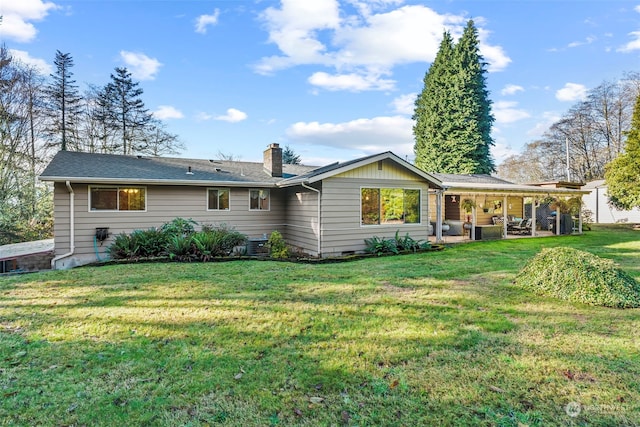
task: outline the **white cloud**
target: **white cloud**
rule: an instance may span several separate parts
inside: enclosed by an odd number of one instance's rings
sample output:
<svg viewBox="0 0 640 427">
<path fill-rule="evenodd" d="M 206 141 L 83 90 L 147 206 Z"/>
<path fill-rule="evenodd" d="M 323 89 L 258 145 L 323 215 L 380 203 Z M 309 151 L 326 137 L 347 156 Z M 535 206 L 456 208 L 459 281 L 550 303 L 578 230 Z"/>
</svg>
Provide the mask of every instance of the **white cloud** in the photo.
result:
<svg viewBox="0 0 640 427">
<path fill-rule="evenodd" d="M 238 110 L 234 108 L 228 108 L 225 115 L 214 116 L 214 117 L 208 116 L 212 119 L 234 123 L 239 122 L 245 120 L 249 116 L 245 112 Z"/>
<path fill-rule="evenodd" d="M 521 86 L 513 84 L 507 84 L 501 91 L 501 95 L 513 95 L 517 93 L 517 92 L 521 92 L 525 89 Z"/>
<path fill-rule="evenodd" d="M 60 7 L 51 2 L 44 2 L 41 0 L 3 0 L 0 12 L 2 19 L 0 26 L 2 37 L 24 43 L 32 41 L 37 36 L 37 31 L 34 25 L 30 21 L 41 21 L 52 11 Z"/>
<path fill-rule="evenodd" d="M 506 143 L 502 142 L 496 142 L 494 146 L 491 149 L 491 154 L 494 159 L 496 164 L 500 164 L 509 157 L 513 155 L 519 154 L 519 152 Z"/>
<path fill-rule="evenodd" d="M 638 5 L 634 7 L 634 10 L 639 13 L 640 13 L 640 5 Z"/>
<path fill-rule="evenodd" d="M 534 138 L 542 136 L 552 125 L 561 119 L 561 115 L 556 112 L 544 112 L 540 120 L 536 124 L 533 128 L 527 131 L 527 135 Z"/>
<path fill-rule="evenodd" d="M 635 31 L 628 34 L 630 35 L 633 39 L 623 46 L 617 49 L 617 51 L 625 53 L 631 52 L 636 50 L 640 50 L 640 31 Z"/>
<path fill-rule="evenodd" d="M 571 83 L 566 83 L 564 87 L 556 92 L 556 98 L 560 101 L 575 101 L 582 100 L 586 99 L 587 95 L 587 87 L 581 84 Z"/>
<path fill-rule="evenodd" d="M 350 10 L 341 9 L 337 0 L 315 1 L 283 0 L 280 8 L 269 7 L 260 15 L 269 33 L 269 41 L 278 47 L 280 54 L 262 58 L 254 68 L 257 73 L 268 74 L 296 65 L 317 65 L 335 69 L 334 76 L 329 72 L 313 74 L 309 82 L 320 80 L 328 90 L 380 90 L 381 86 L 393 88 L 395 82 L 390 79 L 381 79 L 380 76 L 389 76 L 394 66 L 415 62 L 430 62 L 435 58 L 444 30 L 449 30 L 454 36 L 462 33 L 466 20 L 462 15 L 440 14 L 423 5 L 406 5 L 398 7 L 400 0 L 348 1 L 358 11 L 349 15 Z M 489 64 L 489 71 L 498 71 L 505 68 L 511 61 L 500 46 L 492 46 L 486 42 L 489 32 L 479 30 L 480 50 Z M 344 84 L 345 76 L 354 84 Z M 377 82 L 369 85 L 362 83 L 368 81 Z"/>
<path fill-rule="evenodd" d="M 206 34 L 208 25 L 209 26 L 217 25 L 220 12 L 219 9 L 215 9 L 213 15 L 203 15 L 199 16 L 196 20 L 196 27 L 195 32 L 202 34 Z"/>
<path fill-rule="evenodd" d="M 120 55 L 123 61 L 124 62 L 134 78 L 142 80 L 151 80 L 155 79 L 156 75 L 163 64 L 158 61 L 157 59 L 148 57 L 148 56 L 142 53 L 138 53 L 125 51 L 121 51 Z"/>
<path fill-rule="evenodd" d="M 415 102 L 417 98 L 418 94 L 416 93 L 409 93 L 395 98 L 391 103 L 396 113 L 408 115 L 413 115 L 415 108 Z"/>
<path fill-rule="evenodd" d="M 518 104 L 517 102 L 509 101 L 498 101 L 493 104 L 493 113 L 496 120 L 496 123 L 501 124 L 511 123 L 530 117 L 530 114 L 524 110 L 518 109 L 516 108 Z"/>
<path fill-rule="evenodd" d="M 30 56 L 28 52 L 22 50 L 18 50 L 10 49 L 9 52 L 12 57 L 16 60 L 26 65 L 31 66 L 35 68 L 39 71 L 44 74 L 52 74 L 53 70 L 52 66 L 44 60 L 39 58 L 34 58 Z"/>
<path fill-rule="evenodd" d="M 414 121 L 403 116 L 391 116 L 389 117 L 376 117 L 369 119 L 358 119 L 347 122 L 339 123 L 300 122 L 290 125 L 286 132 L 288 139 L 299 144 L 319 145 L 329 147 L 343 149 L 356 149 L 368 154 L 373 154 L 389 150 L 402 157 L 412 156 L 414 143 L 412 130 Z"/>
<path fill-rule="evenodd" d="M 572 42 L 567 45 L 568 48 L 573 48 L 578 47 L 583 45 L 587 45 L 593 43 L 597 38 L 593 36 L 588 36 L 584 41 L 580 41 Z"/>
<path fill-rule="evenodd" d="M 332 91 L 345 90 L 356 92 L 367 90 L 391 90 L 394 86 L 396 81 L 381 78 L 378 74 L 373 76 L 356 74 L 357 73 L 331 75 L 324 72 L 317 72 L 310 76 L 308 80 L 310 84 Z"/>
<path fill-rule="evenodd" d="M 164 105 L 160 105 L 157 110 L 153 112 L 153 116 L 161 120 L 174 119 L 180 119 L 184 118 L 183 113 L 179 110 L 172 106 Z"/>
</svg>

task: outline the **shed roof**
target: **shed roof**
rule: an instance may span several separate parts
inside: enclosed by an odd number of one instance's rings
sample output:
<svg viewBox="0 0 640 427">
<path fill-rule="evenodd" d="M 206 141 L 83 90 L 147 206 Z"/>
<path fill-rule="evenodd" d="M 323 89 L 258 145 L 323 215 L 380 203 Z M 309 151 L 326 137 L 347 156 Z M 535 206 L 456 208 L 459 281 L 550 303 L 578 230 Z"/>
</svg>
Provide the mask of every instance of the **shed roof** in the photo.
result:
<svg viewBox="0 0 640 427">
<path fill-rule="evenodd" d="M 19 243 L 4 245 L 0 246 L 0 261 L 19 258 L 24 256 L 33 255 L 50 252 L 54 250 L 54 239 L 46 239 L 42 240 Z"/>
</svg>

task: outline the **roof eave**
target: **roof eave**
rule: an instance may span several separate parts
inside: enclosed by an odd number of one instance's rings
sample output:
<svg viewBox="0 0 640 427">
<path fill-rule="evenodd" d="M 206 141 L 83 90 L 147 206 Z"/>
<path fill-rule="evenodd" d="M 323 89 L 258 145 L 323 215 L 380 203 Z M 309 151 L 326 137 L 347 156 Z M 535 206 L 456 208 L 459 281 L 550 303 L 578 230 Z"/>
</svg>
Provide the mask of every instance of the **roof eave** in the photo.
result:
<svg viewBox="0 0 640 427">
<path fill-rule="evenodd" d="M 205 180 L 172 180 L 121 178 L 106 178 L 84 177 L 70 177 L 48 176 L 39 176 L 40 181 L 63 182 L 97 184 L 107 184 L 111 185 L 118 184 L 147 185 L 156 185 L 195 186 L 215 186 L 238 187 L 276 187 L 277 182 L 245 181 L 227 181 Z"/>
</svg>

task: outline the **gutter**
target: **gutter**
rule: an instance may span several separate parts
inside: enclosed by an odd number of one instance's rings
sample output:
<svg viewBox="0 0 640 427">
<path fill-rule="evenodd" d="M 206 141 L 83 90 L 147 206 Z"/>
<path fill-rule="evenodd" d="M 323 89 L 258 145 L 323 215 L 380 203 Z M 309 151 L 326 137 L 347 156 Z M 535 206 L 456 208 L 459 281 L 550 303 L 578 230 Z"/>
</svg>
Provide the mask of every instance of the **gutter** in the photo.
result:
<svg viewBox="0 0 640 427">
<path fill-rule="evenodd" d="M 68 257 L 74 254 L 75 248 L 75 238 L 74 215 L 74 209 L 75 205 L 74 202 L 74 198 L 75 194 L 68 179 L 65 183 L 69 193 L 70 223 L 70 249 L 67 253 L 54 257 L 51 262 L 51 266 L 53 270 L 55 270 L 56 262 L 61 259 Z"/>
<path fill-rule="evenodd" d="M 317 193 L 317 206 L 318 228 L 318 234 L 317 253 L 319 259 L 321 256 L 321 213 L 321 191 L 312 187 L 308 185 L 304 182 L 301 182 L 302 187 L 308 189 Z"/>
</svg>

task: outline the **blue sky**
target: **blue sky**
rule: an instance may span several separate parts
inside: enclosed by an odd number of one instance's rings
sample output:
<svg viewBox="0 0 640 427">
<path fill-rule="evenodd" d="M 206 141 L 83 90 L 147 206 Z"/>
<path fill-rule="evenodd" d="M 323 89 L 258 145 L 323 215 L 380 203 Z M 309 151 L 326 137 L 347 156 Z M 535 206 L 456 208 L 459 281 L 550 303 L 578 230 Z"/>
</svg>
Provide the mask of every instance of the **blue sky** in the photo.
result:
<svg viewBox="0 0 640 427">
<path fill-rule="evenodd" d="M 115 67 L 126 66 L 144 90 L 143 99 L 147 107 L 168 124 L 168 130 L 179 135 L 186 147 L 182 157 L 215 158 L 219 152 L 247 161 L 261 161 L 263 149 L 273 141 L 293 148 L 307 164 L 325 164 L 389 150 L 413 160 L 412 106 L 445 29 L 457 39 L 468 19 L 473 18 L 480 33 L 482 53 L 489 65 L 487 78 L 495 117 L 493 154 L 497 162 L 535 139 L 588 91 L 605 80 L 618 80 L 627 72 L 640 70 L 640 1 L 475 0 L 471 1 L 351 0 L 218 1 L 196 0 L 109 0 L 1 0 L 0 39 L 18 58 L 51 73 L 56 50 L 73 55 L 75 79 L 83 90 L 87 84 L 105 85 Z"/>
</svg>

